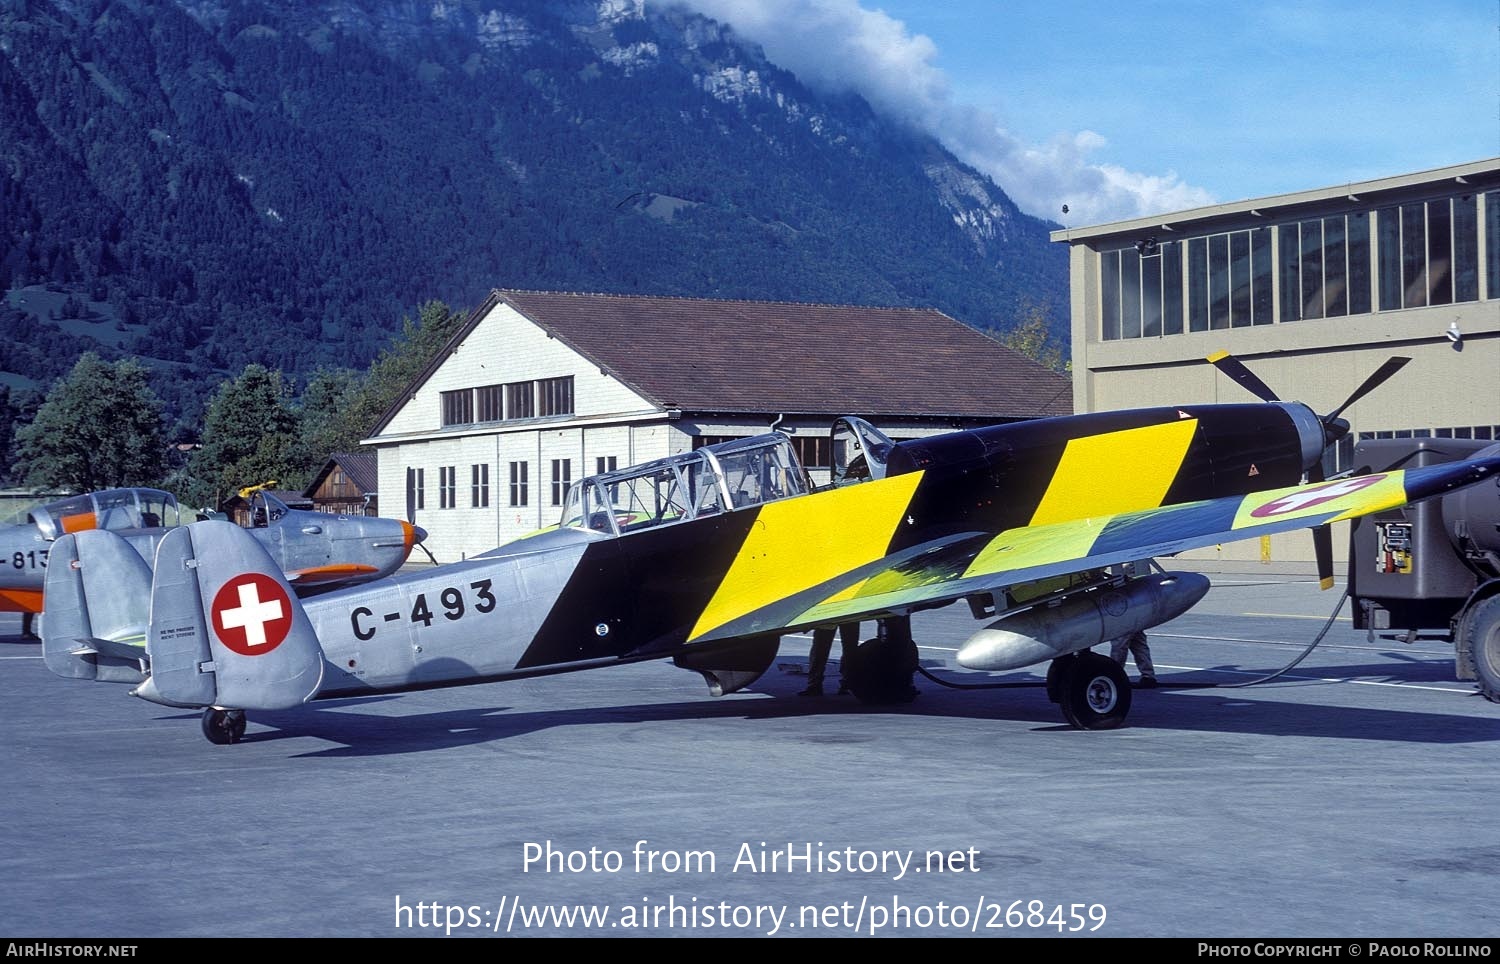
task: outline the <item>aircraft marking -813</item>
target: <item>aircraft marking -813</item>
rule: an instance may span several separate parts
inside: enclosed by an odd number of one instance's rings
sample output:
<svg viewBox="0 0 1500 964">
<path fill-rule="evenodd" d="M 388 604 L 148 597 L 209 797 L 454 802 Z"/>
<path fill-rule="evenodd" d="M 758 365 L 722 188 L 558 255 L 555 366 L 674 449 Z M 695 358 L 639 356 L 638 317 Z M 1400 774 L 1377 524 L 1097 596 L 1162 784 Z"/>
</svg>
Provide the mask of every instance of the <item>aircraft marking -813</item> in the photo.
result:
<svg viewBox="0 0 1500 964">
<path fill-rule="evenodd" d="M 463 685 L 661 659 L 703 674 L 714 696 L 744 688 L 772 665 L 783 633 L 874 619 L 879 632 L 856 648 L 845 673 L 857 698 L 878 703 L 910 700 L 917 658 L 909 616 L 962 599 L 984 625 L 961 647 L 956 660 L 966 668 L 997 673 L 1048 662 L 1047 689 L 1072 725 L 1090 729 L 1116 728 L 1128 715 L 1132 691 L 1122 669 L 1091 646 L 1180 616 L 1207 593 L 1208 579 L 1192 572 L 1141 573 L 1122 564 L 1231 540 L 1330 524 L 1492 479 L 1500 472 L 1500 449 L 1437 466 L 1321 482 L 1323 448 L 1349 431 L 1337 414 L 1401 366 L 1393 360 L 1327 417 L 1290 402 L 1180 406 L 1078 415 L 1007 424 L 896 444 L 857 417 L 840 418 L 833 428 L 834 482 L 814 491 L 785 434 L 774 433 L 714 445 L 575 483 L 558 526 L 463 562 L 299 600 L 259 544 L 237 527 L 207 521 L 169 532 L 157 550 L 154 571 L 107 532 L 84 532 L 58 540 L 47 576 L 46 664 L 60 676 L 131 683 L 133 695 L 168 706 L 203 708 L 203 733 L 216 743 L 238 742 L 250 711 L 292 708 L 310 700 Z M 1489 671 L 1500 675 L 1499 652 L 1481 658 Z"/>
<path fill-rule="evenodd" d="M 149 563 L 165 533 L 194 520 L 170 493 L 152 488 L 136 487 L 97 491 L 69 497 L 29 509 L 26 523 L 0 526 L 0 612 L 42 613 L 44 606 L 44 579 L 57 540 L 71 534 L 94 530 L 108 531 L 125 540 Z M 253 527 L 246 531 L 268 551 L 289 582 L 303 592 L 377 579 L 395 572 L 407 561 L 413 546 L 425 539 L 425 531 L 402 520 L 329 514 L 291 509 L 261 486 L 243 490 L 250 501 Z"/>
</svg>

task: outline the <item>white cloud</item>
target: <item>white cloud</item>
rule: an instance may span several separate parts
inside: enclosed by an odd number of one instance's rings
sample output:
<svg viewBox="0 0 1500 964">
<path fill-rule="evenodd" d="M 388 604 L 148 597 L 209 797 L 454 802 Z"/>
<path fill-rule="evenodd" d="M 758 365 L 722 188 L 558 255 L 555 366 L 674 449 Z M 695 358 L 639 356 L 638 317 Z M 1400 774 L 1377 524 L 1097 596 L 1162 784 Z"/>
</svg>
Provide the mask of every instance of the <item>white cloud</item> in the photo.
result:
<svg viewBox="0 0 1500 964">
<path fill-rule="evenodd" d="M 1105 138 L 1089 130 L 1059 137 L 1044 145 L 1028 145 L 1002 127 L 993 113 L 974 106 L 955 103 L 946 74 L 935 65 L 939 49 L 928 36 L 912 33 L 905 24 L 880 11 L 866 9 L 856 0 L 676 0 L 710 17 L 730 25 L 743 37 L 760 45 L 771 60 L 817 89 L 858 92 L 879 111 L 934 135 L 961 159 L 991 177 L 1024 211 L 1053 220 L 1062 220 L 1062 204 L 1069 206 L 1066 224 L 1091 224 L 1138 217 L 1214 203 L 1208 192 L 1182 182 L 1174 172 L 1143 174 L 1089 159 L 1107 144 Z"/>
</svg>

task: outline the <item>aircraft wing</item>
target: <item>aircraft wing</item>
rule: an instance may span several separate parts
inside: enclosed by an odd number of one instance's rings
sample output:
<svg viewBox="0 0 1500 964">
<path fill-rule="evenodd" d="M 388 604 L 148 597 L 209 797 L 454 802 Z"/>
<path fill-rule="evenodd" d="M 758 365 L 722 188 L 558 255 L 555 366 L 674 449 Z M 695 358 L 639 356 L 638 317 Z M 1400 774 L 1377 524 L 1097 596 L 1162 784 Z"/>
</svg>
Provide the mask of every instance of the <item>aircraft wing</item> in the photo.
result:
<svg viewBox="0 0 1500 964">
<path fill-rule="evenodd" d="M 1442 494 L 1500 472 L 1500 455 L 1481 459 L 1282 488 L 1237 496 L 1008 530 L 1000 533 L 965 533 L 868 565 L 820 587 L 816 599 L 804 592 L 733 620 L 697 637 L 697 641 L 901 614 L 966 597 L 1046 578 L 1233 541 L 1315 526 L 1370 514 Z"/>
</svg>

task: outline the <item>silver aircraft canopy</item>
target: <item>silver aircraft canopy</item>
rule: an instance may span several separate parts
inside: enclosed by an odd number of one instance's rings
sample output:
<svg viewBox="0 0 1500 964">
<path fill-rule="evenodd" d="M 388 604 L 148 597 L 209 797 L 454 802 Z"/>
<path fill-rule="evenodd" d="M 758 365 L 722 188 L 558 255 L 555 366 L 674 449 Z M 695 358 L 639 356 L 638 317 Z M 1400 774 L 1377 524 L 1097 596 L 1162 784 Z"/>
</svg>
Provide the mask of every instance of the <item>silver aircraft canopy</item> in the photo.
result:
<svg viewBox="0 0 1500 964">
<path fill-rule="evenodd" d="M 174 527 L 188 520 L 183 518 L 175 497 L 168 492 L 147 488 L 123 488 L 105 490 L 69 497 L 31 510 L 27 519 L 36 525 L 46 540 L 55 540 L 65 534 L 92 529 L 117 530 Z"/>
<path fill-rule="evenodd" d="M 797 458 L 789 437 L 779 431 L 763 435 L 719 443 L 640 465 L 587 477 L 571 486 L 562 511 L 560 527 L 589 529 L 611 535 L 621 535 L 647 528 L 689 521 L 703 516 L 810 493 L 811 482 Z"/>
</svg>

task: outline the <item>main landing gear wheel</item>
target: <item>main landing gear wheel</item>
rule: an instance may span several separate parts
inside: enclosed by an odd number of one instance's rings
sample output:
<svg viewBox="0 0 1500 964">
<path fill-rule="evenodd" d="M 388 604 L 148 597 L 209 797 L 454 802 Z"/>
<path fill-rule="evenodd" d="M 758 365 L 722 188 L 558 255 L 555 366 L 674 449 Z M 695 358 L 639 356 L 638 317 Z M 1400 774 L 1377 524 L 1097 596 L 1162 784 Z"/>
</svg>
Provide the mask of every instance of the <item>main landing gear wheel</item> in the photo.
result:
<svg viewBox="0 0 1500 964">
<path fill-rule="evenodd" d="M 1463 644 L 1471 655 L 1480 691 L 1491 702 L 1500 702 L 1500 595 L 1479 603 L 1465 615 L 1460 628 Z"/>
<path fill-rule="evenodd" d="M 848 665 L 841 668 L 849 689 L 860 702 L 875 705 L 910 704 L 918 693 L 911 680 L 919 664 L 917 647 L 910 634 L 909 617 L 888 617 L 881 620 L 879 636 L 861 643 L 847 659 Z"/>
<path fill-rule="evenodd" d="M 246 727 L 246 715 L 244 710 L 230 710 L 211 708 L 205 709 L 202 718 L 202 729 L 205 736 L 210 742 L 219 745 L 229 745 L 239 742 L 243 737 Z"/>
<path fill-rule="evenodd" d="M 1131 707 L 1132 692 L 1128 677 L 1122 668 L 1110 658 L 1096 653 L 1084 652 L 1075 656 L 1056 659 L 1049 669 L 1049 696 L 1054 690 L 1068 723 L 1080 729 L 1097 730 L 1117 728 L 1123 724 Z"/>
</svg>

